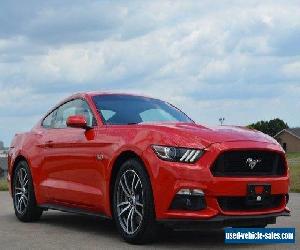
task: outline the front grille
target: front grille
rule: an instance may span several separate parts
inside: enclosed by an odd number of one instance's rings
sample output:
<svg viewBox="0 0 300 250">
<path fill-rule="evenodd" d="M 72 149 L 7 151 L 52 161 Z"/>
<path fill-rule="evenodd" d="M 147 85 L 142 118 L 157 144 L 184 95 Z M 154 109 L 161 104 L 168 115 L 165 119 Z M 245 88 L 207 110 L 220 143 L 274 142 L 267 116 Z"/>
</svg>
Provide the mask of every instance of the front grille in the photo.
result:
<svg viewBox="0 0 300 250">
<path fill-rule="evenodd" d="M 280 207 L 282 203 L 284 200 L 284 195 L 270 195 L 269 197 L 265 199 L 261 202 L 253 203 L 249 203 L 248 198 L 244 196 L 242 197 L 220 197 L 219 196 L 218 201 L 220 208 L 224 211 L 247 211 L 265 209 L 274 209 Z"/>
<path fill-rule="evenodd" d="M 274 152 L 268 151 L 259 151 L 249 150 L 247 151 L 228 151 L 221 154 L 214 163 L 211 169 L 213 175 L 216 176 L 281 176 L 285 174 L 285 163 L 283 157 L 279 154 Z M 253 165 L 253 161 L 256 161 L 255 166 L 251 165 L 251 161 Z"/>
</svg>

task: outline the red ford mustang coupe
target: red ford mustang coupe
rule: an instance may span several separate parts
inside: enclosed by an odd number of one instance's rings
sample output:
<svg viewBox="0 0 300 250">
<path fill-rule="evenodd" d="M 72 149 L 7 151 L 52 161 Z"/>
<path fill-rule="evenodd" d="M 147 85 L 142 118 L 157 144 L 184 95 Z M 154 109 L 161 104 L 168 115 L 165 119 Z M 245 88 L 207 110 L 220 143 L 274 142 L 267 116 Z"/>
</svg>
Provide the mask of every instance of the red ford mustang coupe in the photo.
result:
<svg viewBox="0 0 300 250">
<path fill-rule="evenodd" d="M 263 227 L 276 221 L 276 217 L 290 215 L 287 207 L 289 184 L 288 169 L 283 149 L 274 139 L 260 132 L 244 128 L 224 126 L 211 128 L 197 124 L 181 111 L 167 102 L 151 98 L 124 94 L 94 93 L 74 94 L 50 110 L 29 132 L 15 135 L 9 151 L 9 171 L 8 178 L 16 216 L 20 220 L 26 222 L 38 220 L 46 209 L 51 209 L 86 214 L 98 215 L 114 219 L 119 232 L 126 241 L 133 243 L 142 243 L 153 239 L 161 226 L 179 229 L 194 229 L 211 226 L 224 227 Z"/>
</svg>

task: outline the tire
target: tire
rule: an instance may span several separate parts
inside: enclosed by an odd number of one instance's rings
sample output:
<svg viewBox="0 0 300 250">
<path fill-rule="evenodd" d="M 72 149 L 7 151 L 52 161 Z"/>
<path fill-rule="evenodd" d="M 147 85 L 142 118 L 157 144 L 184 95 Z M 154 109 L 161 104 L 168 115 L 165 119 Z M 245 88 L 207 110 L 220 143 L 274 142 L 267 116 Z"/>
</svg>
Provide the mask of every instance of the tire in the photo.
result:
<svg viewBox="0 0 300 250">
<path fill-rule="evenodd" d="M 18 219 L 23 222 L 30 222 L 39 220 L 43 212 L 43 210 L 37 206 L 36 201 L 33 184 L 32 177 L 29 167 L 26 161 L 20 161 L 17 165 L 14 172 L 12 192 L 13 196 L 13 202 L 14 206 L 15 214 Z"/>
<path fill-rule="evenodd" d="M 148 243 L 156 239 L 158 230 L 158 225 L 156 225 L 152 190 L 149 178 L 141 162 L 136 159 L 130 159 L 123 163 L 115 179 L 113 195 L 113 213 L 116 225 L 119 232 L 122 237 L 126 242 L 134 244 L 141 244 Z"/>
</svg>

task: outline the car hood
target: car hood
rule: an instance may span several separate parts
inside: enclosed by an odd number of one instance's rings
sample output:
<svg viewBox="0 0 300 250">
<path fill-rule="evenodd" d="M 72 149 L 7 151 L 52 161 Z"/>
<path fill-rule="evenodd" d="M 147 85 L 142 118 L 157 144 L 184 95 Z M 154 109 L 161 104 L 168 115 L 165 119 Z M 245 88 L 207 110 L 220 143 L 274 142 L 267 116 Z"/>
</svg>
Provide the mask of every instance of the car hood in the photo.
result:
<svg viewBox="0 0 300 250">
<path fill-rule="evenodd" d="M 233 141 L 251 141 L 268 143 L 277 144 L 276 140 L 269 136 L 258 131 L 244 127 L 232 126 L 222 126 L 210 127 L 192 123 L 163 123 L 161 124 L 143 124 L 143 126 L 148 126 L 152 128 L 150 129 L 164 134 L 169 140 L 178 145 L 183 145 L 199 147 L 200 144 L 206 147 L 214 143 L 217 143 Z"/>
</svg>

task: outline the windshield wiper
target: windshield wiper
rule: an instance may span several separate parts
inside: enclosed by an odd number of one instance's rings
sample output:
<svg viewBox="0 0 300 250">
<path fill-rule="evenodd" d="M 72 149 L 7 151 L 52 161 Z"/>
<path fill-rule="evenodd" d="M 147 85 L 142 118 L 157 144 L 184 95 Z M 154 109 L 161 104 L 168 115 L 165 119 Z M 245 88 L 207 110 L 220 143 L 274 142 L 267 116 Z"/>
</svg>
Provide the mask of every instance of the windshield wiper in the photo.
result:
<svg viewBox="0 0 300 250">
<path fill-rule="evenodd" d="M 131 122 L 127 123 L 127 125 L 136 125 L 140 123 L 138 122 Z"/>
</svg>

